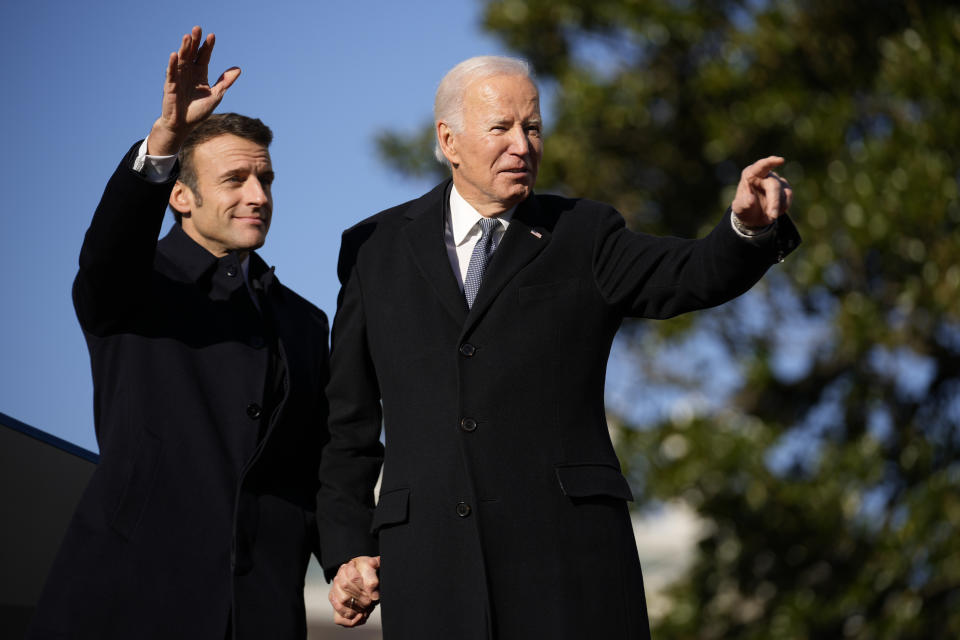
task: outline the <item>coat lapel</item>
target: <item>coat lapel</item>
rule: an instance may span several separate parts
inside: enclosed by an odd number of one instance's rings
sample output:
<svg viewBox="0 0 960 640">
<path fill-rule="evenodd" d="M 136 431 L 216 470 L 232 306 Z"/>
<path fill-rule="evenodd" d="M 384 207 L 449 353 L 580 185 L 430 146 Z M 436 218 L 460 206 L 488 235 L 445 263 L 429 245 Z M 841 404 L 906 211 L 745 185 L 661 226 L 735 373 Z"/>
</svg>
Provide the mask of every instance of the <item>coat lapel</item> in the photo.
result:
<svg viewBox="0 0 960 640">
<path fill-rule="evenodd" d="M 517 273 L 537 256 L 549 243 L 551 234 L 543 224 L 545 223 L 539 203 L 535 196 L 531 194 L 518 208 L 491 260 L 487 268 L 473 305 L 464 323 L 463 334 L 466 334 L 481 317 L 503 288 Z"/>
<path fill-rule="evenodd" d="M 404 227 L 404 233 L 414 260 L 444 307 L 458 325 L 462 326 L 467 316 L 467 306 L 451 265 L 444 241 L 444 219 L 445 203 L 451 181 L 447 180 L 411 206 L 406 216 L 412 220 Z"/>
</svg>

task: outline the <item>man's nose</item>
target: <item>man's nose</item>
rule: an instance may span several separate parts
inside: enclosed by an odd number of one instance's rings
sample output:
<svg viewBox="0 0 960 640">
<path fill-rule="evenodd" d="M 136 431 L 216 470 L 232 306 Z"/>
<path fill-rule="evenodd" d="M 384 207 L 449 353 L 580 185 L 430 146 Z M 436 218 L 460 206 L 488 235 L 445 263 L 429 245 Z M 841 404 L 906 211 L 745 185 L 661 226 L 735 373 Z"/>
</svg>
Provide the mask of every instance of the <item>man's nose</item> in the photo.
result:
<svg viewBox="0 0 960 640">
<path fill-rule="evenodd" d="M 245 191 L 247 202 L 255 206 L 261 206 L 267 203 L 268 199 L 266 192 L 261 182 L 256 176 L 250 176 L 245 186 Z"/>
<path fill-rule="evenodd" d="M 510 152 L 519 156 L 525 156 L 529 154 L 530 148 L 530 142 L 528 138 L 527 133 L 522 126 L 517 126 L 512 129 L 511 134 Z"/>
</svg>

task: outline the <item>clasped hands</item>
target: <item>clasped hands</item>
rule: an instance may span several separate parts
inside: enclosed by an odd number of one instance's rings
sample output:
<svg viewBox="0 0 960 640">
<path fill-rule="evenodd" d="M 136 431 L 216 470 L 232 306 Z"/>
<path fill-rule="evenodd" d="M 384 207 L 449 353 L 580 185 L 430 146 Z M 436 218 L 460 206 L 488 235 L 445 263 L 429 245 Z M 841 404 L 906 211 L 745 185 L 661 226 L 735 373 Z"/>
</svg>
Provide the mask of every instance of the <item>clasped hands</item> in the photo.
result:
<svg viewBox="0 0 960 640">
<path fill-rule="evenodd" d="M 334 623 L 344 627 L 354 627 L 364 624 L 379 602 L 379 577 L 380 557 L 359 556 L 340 566 L 338 571 L 332 582 L 328 598 L 334 610 Z"/>
</svg>

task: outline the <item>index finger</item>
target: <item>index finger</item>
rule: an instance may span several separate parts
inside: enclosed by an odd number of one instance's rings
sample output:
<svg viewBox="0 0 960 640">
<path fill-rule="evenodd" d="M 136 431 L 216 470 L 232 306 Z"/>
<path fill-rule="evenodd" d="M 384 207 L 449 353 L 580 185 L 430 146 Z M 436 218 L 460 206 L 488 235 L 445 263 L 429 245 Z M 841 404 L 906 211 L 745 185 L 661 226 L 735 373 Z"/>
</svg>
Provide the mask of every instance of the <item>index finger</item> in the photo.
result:
<svg viewBox="0 0 960 640">
<path fill-rule="evenodd" d="M 775 156 L 770 156 L 755 162 L 743 170 L 743 176 L 747 178 L 764 178 L 775 168 L 784 164 L 785 161 L 783 157 Z"/>
<path fill-rule="evenodd" d="M 176 76 L 177 78 L 177 69 L 179 58 L 178 53 L 174 52 L 170 54 L 165 74 L 165 83 L 173 83 Z"/>
</svg>

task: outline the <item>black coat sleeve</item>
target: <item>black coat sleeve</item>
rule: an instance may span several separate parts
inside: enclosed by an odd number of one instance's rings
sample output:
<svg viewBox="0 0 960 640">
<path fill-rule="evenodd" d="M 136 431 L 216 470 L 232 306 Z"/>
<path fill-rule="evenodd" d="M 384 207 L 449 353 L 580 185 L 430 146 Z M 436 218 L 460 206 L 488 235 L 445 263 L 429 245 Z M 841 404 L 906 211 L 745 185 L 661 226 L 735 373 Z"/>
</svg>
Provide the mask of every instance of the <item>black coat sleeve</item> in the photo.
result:
<svg viewBox="0 0 960 640">
<path fill-rule="evenodd" d="M 668 318 L 685 312 L 719 305 L 743 293 L 756 283 L 771 265 L 781 260 L 800 243 L 800 239 L 795 227 L 787 216 L 780 217 L 773 231 L 755 238 L 745 238 L 732 229 L 729 209 L 721 221 L 706 237 L 696 240 L 654 236 L 630 231 L 619 214 L 610 209 L 598 230 L 594 245 L 593 266 L 596 285 L 606 301 L 619 309 L 624 316 L 651 318 Z"/>
<path fill-rule="evenodd" d="M 79 258 L 79 270 L 73 285 L 73 300 L 80 324 L 89 333 L 100 335 L 117 328 L 137 305 L 152 271 L 157 241 L 169 196 L 178 174 L 178 165 L 166 182 L 153 183 L 131 168 L 139 147 L 139 141 L 128 151 L 108 182 L 84 239 Z"/>
<path fill-rule="evenodd" d="M 322 564 L 329 579 L 341 564 L 360 555 L 378 555 L 377 539 L 370 532 L 374 501 L 373 492 L 383 460 L 384 449 L 380 439 L 382 416 L 379 387 L 367 340 L 364 301 L 355 259 L 362 240 L 347 232 L 343 238 L 338 266 L 341 288 L 332 333 L 331 364 L 331 378 L 326 390 L 330 409 L 329 424 L 330 440 L 322 455 L 320 471 L 320 487 L 317 498 L 317 512 Z"/>
</svg>

